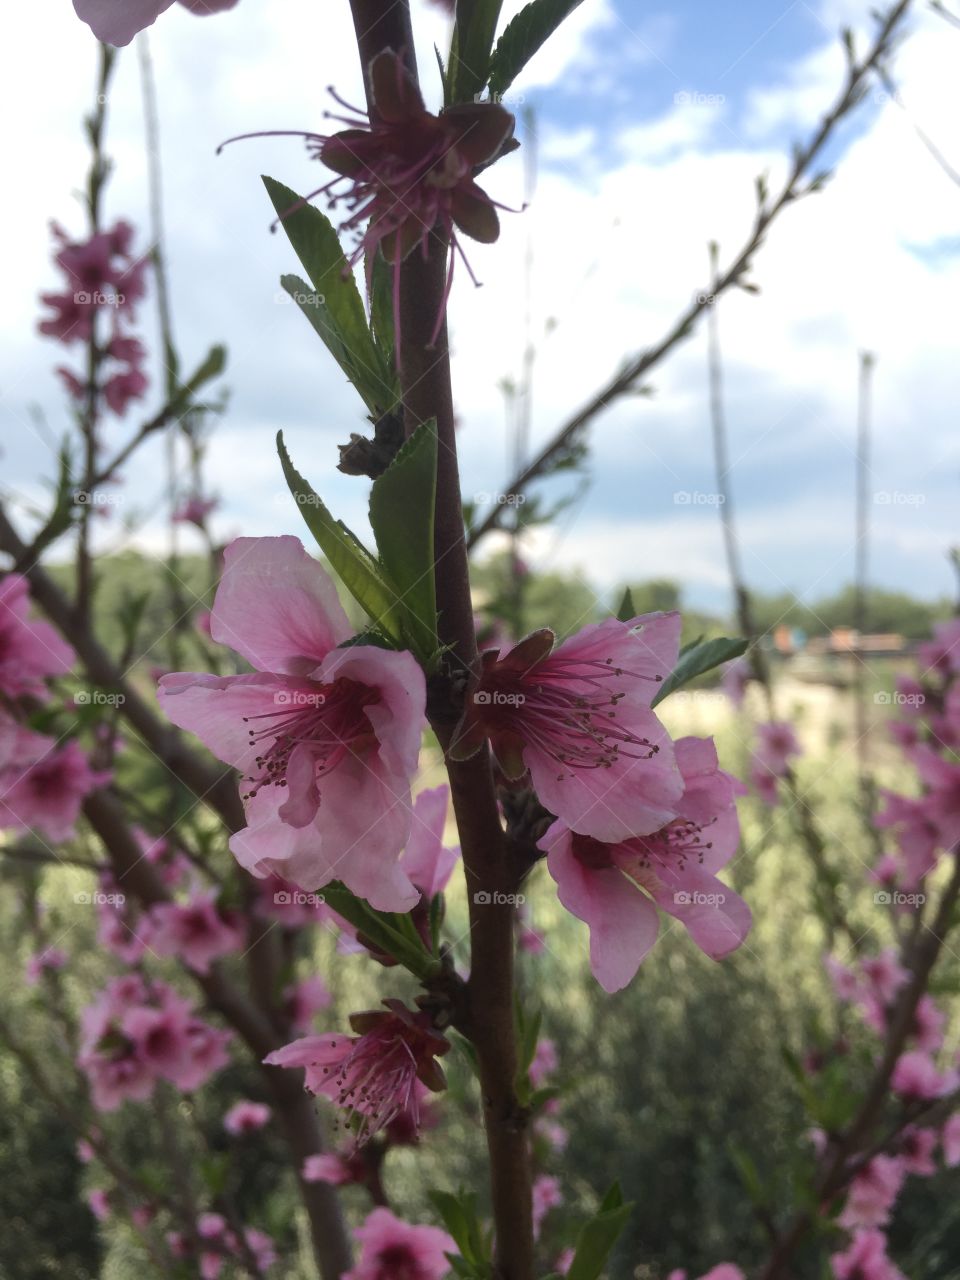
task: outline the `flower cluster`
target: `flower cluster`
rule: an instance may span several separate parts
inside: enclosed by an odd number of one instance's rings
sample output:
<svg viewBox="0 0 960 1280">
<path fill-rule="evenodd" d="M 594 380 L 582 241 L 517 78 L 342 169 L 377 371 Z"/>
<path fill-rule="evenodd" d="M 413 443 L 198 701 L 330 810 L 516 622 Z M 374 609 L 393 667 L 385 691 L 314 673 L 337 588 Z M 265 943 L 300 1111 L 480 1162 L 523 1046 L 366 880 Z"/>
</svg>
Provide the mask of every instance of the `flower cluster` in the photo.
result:
<svg viewBox="0 0 960 1280">
<path fill-rule="evenodd" d="M 53 842 L 72 836 L 85 796 L 108 781 L 110 773 L 93 769 L 76 741 L 59 739 L 32 730 L 25 722 L 31 710 L 50 699 L 47 681 L 69 673 L 76 655 L 49 624 L 31 616 L 27 579 L 15 572 L 0 579 L 0 697 L 4 703 L 0 713 L 0 828 L 17 831 L 34 830 Z"/>
<path fill-rule="evenodd" d="M 93 1003 L 83 1011 L 81 1021 L 82 1033 L 78 1063 L 88 1079 L 94 1104 L 101 1111 L 114 1111 L 126 1100 L 144 1101 L 151 1095 L 158 1079 L 164 1079 L 189 1092 L 199 1087 L 230 1060 L 227 1048 L 232 1034 L 214 1028 L 195 1015 L 191 1004 L 162 982 L 147 983 L 138 973 L 132 973 L 111 980 Z"/>
<path fill-rule="evenodd" d="M 218 1280 L 225 1266 L 234 1261 L 244 1264 L 251 1255 L 259 1274 L 264 1274 L 273 1266 L 277 1259 L 274 1243 L 268 1235 L 256 1228 L 247 1227 L 242 1229 L 242 1240 L 220 1213 L 206 1212 L 198 1217 L 194 1234 L 190 1236 L 178 1231 L 167 1232 L 166 1242 L 174 1258 L 187 1261 L 196 1258 L 200 1280 Z"/>
<path fill-rule="evenodd" d="M 688 738 L 673 742 L 650 705 L 660 685 L 677 664 L 681 618 L 670 613 L 641 616 L 626 623 L 611 619 L 587 627 L 557 646 L 551 631 L 538 631 L 502 655 L 499 650 L 486 651 L 451 753 L 466 759 L 488 742 L 501 772 L 513 783 L 528 776 L 539 799 L 557 818 L 539 842 L 564 905 L 590 927 L 590 964 L 600 984 L 611 993 L 627 985 L 657 937 L 659 908 L 682 921 L 699 947 L 717 960 L 737 948 L 750 928 L 750 912 L 743 900 L 715 877 L 734 855 L 740 837 L 735 801 L 740 784 L 719 768 L 713 741 Z"/>
<path fill-rule="evenodd" d="M 135 304 L 145 296 L 147 257 L 136 258 L 132 252 L 134 229 L 128 221 L 118 220 L 111 230 L 97 232 L 84 242 L 71 241 L 65 231 L 55 222 L 52 228 L 58 250 L 53 260 L 66 277 L 63 292 L 41 294 L 41 300 L 53 313 L 39 323 L 39 332 L 65 344 L 97 342 L 98 361 L 107 363 L 107 373 L 94 388 L 71 368 L 62 365 L 57 371 L 71 395 L 79 401 L 101 396 L 112 413 L 123 417 L 132 401 L 143 398 L 149 384 L 142 367 L 147 353 L 142 343 L 128 331 L 135 318 Z M 99 331 L 98 317 L 109 317 L 109 338 Z"/>
</svg>

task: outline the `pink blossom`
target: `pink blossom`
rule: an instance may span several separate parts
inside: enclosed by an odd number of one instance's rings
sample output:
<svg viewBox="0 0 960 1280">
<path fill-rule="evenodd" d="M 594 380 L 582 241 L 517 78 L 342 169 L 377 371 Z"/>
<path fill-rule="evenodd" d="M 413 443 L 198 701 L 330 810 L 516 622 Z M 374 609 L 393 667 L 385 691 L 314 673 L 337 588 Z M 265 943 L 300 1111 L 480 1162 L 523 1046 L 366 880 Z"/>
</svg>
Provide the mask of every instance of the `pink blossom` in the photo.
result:
<svg viewBox="0 0 960 1280">
<path fill-rule="evenodd" d="M 372 1011 L 351 1015 L 351 1027 L 360 1034 L 354 1037 L 337 1034 L 304 1037 L 268 1055 L 264 1060 L 269 1065 L 290 1068 L 304 1067 L 306 1087 L 312 1092 L 329 1098 L 348 1115 L 348 1122 L 358 1120 L 357 1142 L 366 1141 L 404 1112 L 410 1111 L 416 1124 L 418 1116 L 417 1080 L 435 1092 L 446 1088 L 443 1072 L 435 1058 L 449 1051 L 449 1042 L 432 1030 L 429 1014 L 409 1012 L 398 1000 L 383 1001 L 389 1012 Z"/>
<path fill-rule="evenodd" d="M 205 525 L 206 519 L 219 505 L 219 500 L 215 498 L 205 499 L 198 494 L 194 494 L 183 500 L 174 512 L 172 518 L 174 522 L 183 523 L 191 523 L 202 529 Z"/>
<path fill-rule="evenodd" d="M 123 417 L 131 403 L 144 397 L 149 385 L 146 375 L 139 368 L 132 367 L 114 374 L 103 384 L 103 394 L 109 409 L 118 416 Z"/>
<path fill-rule="evenodd" d="M 676 756 L 686 789 L 676 804 L 677 817 L 654 835 L 609 845 L 574 833 L 558 820 L 539 843 L 548 853 L 548 866 L 564 906 L 590 926 L 590 965 L 601 986 L 610 993 L 620 989 L 630 981 L 658 936 L 658 907 L 681 921 L 699 948 L 716 960 L 724 957 L 741 944 L 752 922 L 748 906 L 714 874 L 730 860 L 739 842 L 739 827 L 734 799 L 734 780 L 719 768 L 713 740 L 686 738 L 676 742 Z"/>
<path fill-rule="evenodd" d="M 207 974 L 213 961 L 242 947 L 246 938 L 245 927 L 240 917 L 225 914 L 218 908 L 216 891 L 195 894 L 186 904 L 169 902 L 155 904 L 150 910 L 150 947 L 160 955 L 177 957 L 198 973 Z"/>
<path fill-rule="evenodd" d="M 849 1229 L 881 1227 L 888 1221 L 891 1209 L 901 1189 L 906 1173 L 904 1161 L 899 1157 L 881 1155 L 876 1156 L 857 1172 L 851 1181 L 847 1200 L 839 1220 L 839 1224 Z"/>
<path fill-rule="evenodd" d="M 771 773 L 778 777 L 783 777 L 788 772 L 790 759 L 801 754 L 802 750 L 792 726 L 788 723 L 776 721 L 758 725 L 757 730 L 758 745 L 755 758 Z"/>
<path fill-rule="evenodd" d="M 91 769 L 83 752 L 74 739 L 61 746 L 42 735 L 22 731 L 17 744 L 23 748 L 23 754 L 18 754 L 18 762 L 0 770 L 0 828 L 38 831 L 52 841 L 58 842 L 72 837 L 85 797 L 109 781 L 112 773 Z"/>
<path fill-rule="evenodd" d="M 568 1274 L 575 1258 L 575 1251 L 572 1247 L 568 1247 L 561 1252 L 557 1257 L 554 1263 L 553 1270 L 562 1275 Z M 671 1273 L 671 1276 L 674 1280 L 678 1273 Z M 681 1275 L 680 1280 L 684 1280 Z"/>
<path fill-rule="evenodd" d="M 960 1164 L 960 1112 L 955 1112 L 946 1121 L 941 1131 L 941 1139 L 944 1161 L 947 1167 L 953 1168 Z"/>
<path fill-rule="evenodd" d="M 612 842 L 657 831 L 676 816 L 683 785 L 670 738 L 649 705 L 658 688 L 676 664 L 680 629 L 679 614 L 651 614 L 626 624 L 613 619 L 588 626 L 555 648 L 553 632 L 538 630 L 502 657 L 497 650 L 483 654 L 480 680 L 471 695 L 452 752 L 455 758 L 469 758 L 487 738 L 506 777 L 517 780 L 528 770 L 541 802 L 573 832 Z"/>
<path fill-rule="evenodd" d="M 120 1030 L 132 1045 L 135 1052 L 156 1076 L 160 1076 L 174 1083 L 179 1083 L 191 1069 L 191 1045 L 188 1032 L 191 1020 L 190 1005 L 174 996 L 160 1007 L 140 1006 L 125 1013 L 119 1024 Z"/>
<path fill-rule="evenodd" d="M 543 1222 L 548 1212 L 563 1203 L 563 1196 L 558 1179 L 548 1175 L 540 1174 L 534 1180 L 532 1190 L 532 1210 L 534 1234 L 535 1239 L 539 1238 Z"/>
<path fill-rule="evenodd" d="M 173 0 L 74 0 L 74 7 L 78 17 L 90 27 L 97 39 L 115 46 L 126 46 L 138 32 L 153 24 L 159 16 L 173 5 Z M 230 9 L 236 4 L 238 0 L 180 0 L 190 12 L 201 16 Z"/>
<path fill-rule="evenodd" d="M 291 1028 L 296 1031 L 306 1030 L 311 1024 L 316 1014 L 332 1004 L 333 996 L 323 979 L 318 975 L 313 975 L 286 988 L 283 993 L 283 1002 L 284 1014 Z"/>
<path fill-rule="evenodd" d="M 780 801 L 779 776 L 768 767 L 765 762 L 754 756 L 751 760 L 749 772 L 750 784 L 759 799 L 770 807 L 776 807 Z"/>
<path fill-rule="evenodd" d="M 257 1228 L 249 1227 L 243 1230 L 244 1241 L 253 1254 L 259 1270 L 263 1273 L 269 1270 L 273 1266 L 277 1259 L 276 1247 L 271 1237 Z"/>
<path fill-rule="evenodd" d="M 302 1179 L 307 1182 L 324 1182 L 334 1185 L 345 1185 L 363 1180 L 364 1172 L 362 1162 L 355 1158 L 351 1159 L 337 1154 L 316 1154 L 306 1158 L 302 1170 Z"/>
<path fill-rule="evenodd" d="M 910 1099 L 930 1101 L 945 1095 L 957 1087 L 958 1079 L 957 1072 L 941 1073 L 935 1065 L 929 1055 L 919 1050 L 914 1050 L 903 1054 L 897 1061 L 891 1080 L 891 1087 L 899 1096 Z"/>
<path fill-rule="evenodd" d="M 937 1171 L 933 1157 L 938 1141 L 938 1134 L 933 1129 L 908 1126 L 901 1135 L 900 1153 L 906 1173 L 916 1176 L 933 1176 Z"/>
<path fill-rule="evenodd" d="M 194 673 L 163 676 L 157 695 L 172 722 L 196 733 L 217 756 L 244 774 L 247 827 L 232 837 L 229 845 L 240 863 L 255 875 L 279 874 L 312 891 L 337 878 L 379 910 L 407 911 L 420 897 L 397 861 L 411 829 L 410 782 L 417 766 L 425 709 L 425 686 L 422 671 L 412 656 L 367 645 L 335 649 L 351 632 L 331 578 L 294 537 L 237 539 L 226 549 L 224 574 L 213 607 L 212 636 L 217 642 L 228 643 L 257 668 L 256 674 L 222 677 Z"/>
<path fill-rule="evenodd" d="M 556 1071 L 558 1064 L 558 1059 L 554 1042 L 548 1038 L 542 1037 L 538 1041 L 534 1056 L 529 1068 L 530 1079 L 535 1088 L 541 1088 L 545 1083 L 547 1078 Z"/>
<path fill-rule="evenodd" d="M 907 892 L 912 892 L 918 888 L 924 878 L 936 865 L 936 852 L 939 841 L 939 830 L 922 799 L 912 799 L 885 790 L 881 795 L 884 805 L 875 816 L 874 823 L 880 830 L 892 827 L 897 829 L 898 852 L 902 865 L 901 887 Z"/>
<path fill-rule="evenodd" d="M 267 1105 L 249 1100 L 240 1100 L 231 1107 L 226 1113 L 223 1121 L 225 1130 L 233 1136 L 238 1136 L 257 1131 L 265 1126 L 269 1122 L 271 1115 L 271 1109 Z"/>
<path fill-rule="evenodd" d="M 478 167 L 489 165 L 511 146 L 514 117 L 500 105 L 486 101 L 447 106 L 439 116 L 428 112 L 418 87 L 396 52 L 386 49 L 370 60 L 368 81 L 376 110 L 372 117 L 332 95 L 350 115 L 333 117 L 349 127 L 331 136 L 302 131 L 309 152 L 338 176 L 308 196 L 327 195 L 330 208 L 343 202 L 349 213 L 339 230 L 357 235 L 358 244 L 348 259 L 351 266 L 366 256 L 370 261 L 379 249 L 394 268 L 394 321 L 398 321 L 399 264 L 417 250 L 425 252 L 434 229 L 451 248 L 447 289 L 438 312 L 431 343 L 439 333 L 457 255 L 464 258 L 457 231 L 486 244 L 497 240 L 500 231 L 496 205 L 474 180 Z"/>
<path fill-rule="evenodd" d="M 192 1018 L 187 1025 L 187 1036 L 190 1053 L 189 1062 L 183 1067 L 176 1082 L 182 1090 L 191 1091 L 200 1087 L 213 1075 L 227 1065 L 230 1060 L 229 1047 L 233 1037 L 231 1031 L 215 1028 L 198 1018 Z"/>
<path fill-rule="evenodd" d="M 908 976 L 900 962 L 896 952 L 893 948 L 886 948 L 875 956 L 865 958 L 861 963 L 861 971 L 868 983 L 872 992 L 883 1005 L 890 1005 L 903 985 L 907 982 Z"/>
<path fill-rule="evenodd" d="M 28 986 L 36 986 L 44 972 L 60 970 L 67 965 L 69 958 L 66 952 L 62 948 L 51 946 L 42 951 L 35 954 L 29 958 L 25 967 L 24 980 Z"/>
<path fill-rule="evenodd" d="M 111 1207 L 108 1193 L 105 1189 L 97 1188 L 88 1192 L 86 1197 L 88 1205 L 95 1218 L 100 1222 L 106 1221 L 111 1216 Z"/>
<path fill-rule="evenodd" d="M 944 848 L 952 849 L 960 843 L 960 765 L 944 759 L 932 747 L 921 745 L 911 752 L 911 759 L 928 790 L 920 802 L 924 815 L 936 828 L 940 842 Z"/>
<path fill-rule="evenodd" d="M 931 671 L 943 675 L 960 672 L 960 619 L 954 618 L 934 625 L 933 639 L 918 646 L 918 659 L 926 674 Z"/>
<path fill-rule="evenodd" d="M 904 1280 L 903 1275 L 887 1257 L 885 1235 L 880 1230 L 864 1230 L 856 1232 L 847 1249 L 831 1256 L 831 1264 L 835 1280 Z"/>
<path fill-rule="evenodd" d="M 446 1254 L 458 1254 L 457 1245 L 446 1232 L 436 1227 L 411 1225 L 400 1220 L 389 1209 L 378 1207 L 373 1210 L 354 1234 L 361 1247 L 361 1255 L 356 1265 L 344 1275 L 343 1280 L 440 1280 L 449 1275 L 450 1267 Z"/>
<path fill-rule="evenodd" d="M 0 693 L 11 699 L 28 697 L 45 700 L 48 693 L 44 680 L 66 674 L 73 666 L 76 656 L 71 646 L 64 642 L 49 623 L 30 617 L 29 586 L 26 578 L 16 573 L 7 573 L 0 581 Z"/>
<path fill-rule="evenodd" d="M 931 996 L 926 992 L 918 1002 L 911 1031 L 918 1049 L 925 1053 L 935 1053 L 940 1049 L 943 1043 L 946 1015 L 939 1009 Z"/>
<path fill-rule="evenodd" d="M 847 1002 L 857 999 L 861 991 L 860 980 L 854 971 L 833 955 L 827 954 L 823 959 L 824 966 L 827 972 L 837 999 Z"/>
</svg>

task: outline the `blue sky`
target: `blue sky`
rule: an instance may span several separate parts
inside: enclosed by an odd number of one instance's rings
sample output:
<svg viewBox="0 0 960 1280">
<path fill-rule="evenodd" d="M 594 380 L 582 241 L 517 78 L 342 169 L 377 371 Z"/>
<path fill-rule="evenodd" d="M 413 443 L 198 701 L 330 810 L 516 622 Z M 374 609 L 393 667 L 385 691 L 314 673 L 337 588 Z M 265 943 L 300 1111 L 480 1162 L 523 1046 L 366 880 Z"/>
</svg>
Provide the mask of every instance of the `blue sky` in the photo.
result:
<svg viewBox="0 0 960 1280">
<path fill-rule="evenodd" d="M 753 178 L 766 169 L 775 185 L 792 139 L 805 137 L 836 94 L 844 72 L 837 31 L 848 22 L 866 38 L 869 5 L 843 0 L 717 6 L 686 2 L 664 9 L 608 0 L 585 0 L 566 31 L 534 61 L 513 92 L 535 111 L 541 164 L 537 199 L 524 215 L 504 214 L 501 242 L 468 250 L 482 290 L 461 277 L 450 306 L 465 493 L 495 492 L 504 480 L 508 451 L 499 379 L 518 370 L 524 305 L 517 283 L 528 234 L 536 246 L 532 305 L 538 327 L 555 326 L 540 346 L 534 384 L 533 444 L 542 440 L 634 351 L 656 341 L 706 279 L 706 242 L 716 237 L 727 257 L 743 242 L 753 213 Z M 760 296 L 733 295 L 721 305 L 734 483 L 751 583 L 765 590 L 793 589 L 812 599 L 847 582 L 852 569 L 853 442 L 858 351 L 877 351 L 872 562 L 874 582 L 939 597 L 953 588 L 944 552 L 957 539 L 956 336 L 960 194 L 922 150 L 903 112 L 876 87 L 832 149 L 838 173 L 826 192 L 789 210 L 755 263 Z M 213 156 L 217 142 L 244 129 L 319 126 L 328 82 L 355 99 L 360 85 L 346 9 L 313 0 L 242 0 L 230 15 L 197 21 L 175 5 L 150 33 L 160 87 L 168 241 L 178 337 L 188 364 L 218 340 L 230 348 L 230 408 L 211 447 L 210 488 L 222 496 L 216 534 L 300 532 L 273 456 L 273 435 L 282 426 L 295 459 L 339 515 L 364 530 L 364 484 L 335 472 L 336 445 L 364 423 L 355 398 L 296 310 L 278 301 L 277 278 L 296 266 L 282 236 L 269 236 L 270 214 L 257 177 L 265 171 L 301 190 L 319 182 L 296 140 L 257 140 Z M 28 411 L 38 405 L 55 434 L 66 424 L 54 368 L 64 353 L 35 335 L 38 291 L 54 286 L 46 224 L 51 215 L 78 229 L 81 217 L 72 196 L 86 164 L 78 120 L 91 95 L 96 48 L 64 0 L 56 6 L 20 6 L 21 38 L 0 50 L 0 94 L 6 118 L 24 121 L 11 140 L 10 170 L 31 175 L 5 209 L 9 247 L 0 357 L 0 406 L 5 486 L 26 500 L 41 500 L 50 454 Z M 704 339 L 698 333 L 654 373 L 651 399 L 622 401 L 593 429 L 589 490 L 554 530 L 536 535 L 527 550 L 533 564 L 580 571 L 604 592 L 626 577 L 677 576 L 698 605 L 722 609 L 728 600 L 715 507 L 676 499 L 677 493 L 711 493 Z M 958 166 L 956 72 L 960 35 L 927 14 L 918 20 L 898 59 L 898 79 L 911 114 Z M 123 54 L 111 96 L 109 147 L 118 161 L 107 209 L 146 227 L 146 196 L 136 55 Z M 104 545 L 163 545 L 159 444 L 129 466 L 116 520 L 103 523 Z M 522 202 L 522 166 L 515 155 L 483 177 L 492 195 L 515 208 Z M 421 67 L 445 25 L 435 8 L 416 8 Z M 137 423 L 132 416 L 107 432 L 115 447 Z M 143 332 L 155 348 L 153 314 L 142 309 Z"/>
</svg>

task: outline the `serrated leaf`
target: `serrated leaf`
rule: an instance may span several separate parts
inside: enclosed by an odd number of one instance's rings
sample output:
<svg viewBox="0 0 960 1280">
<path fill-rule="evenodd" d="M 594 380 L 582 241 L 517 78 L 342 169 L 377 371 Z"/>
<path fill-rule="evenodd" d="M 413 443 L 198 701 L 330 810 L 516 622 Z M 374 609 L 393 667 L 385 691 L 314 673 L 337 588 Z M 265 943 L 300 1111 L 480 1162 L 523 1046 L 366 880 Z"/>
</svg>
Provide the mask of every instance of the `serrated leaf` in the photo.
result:
<svg viewBox="0 0 960 1280">
<path fill-rule="evenodd" d="M 489 62 L 489 89 L 492 97 L 498 97 L 506 91 L 516 77 L 550 36 L 578 6 L 581 0 L 532 0 L 509 23 L 498 41 Z"/>
<path fill-rule="evenodd" d="M 399 645 L 403 645 L 403 631 L 399 623 L 397 594 L 384 577 L 379 565 L 345 526 L 334 518 L 307 482 L 294 468 L 283 441 L 282 431 L 277 434 L 277 447 L 287 484 L 307 525 L 334 571 L 381 632 Z"/>
<path fill-rule="evenodd" d="M 262 179 L 284 230 L 314 289 L 301 289 L 309 304 L 301 307 L 370 410 L 378 414 L 392 407 L 396 400 L 395 381 L 392 369 L 385 361 L 371 334 L 355 279 L 343 253 L 337 232 L 323 212 L 310 204 L 302 204 L 296 192 L 267 176 Z"/>
<path fill-rule="evenodd" d="M 719 637 L 702 643 L 686 650 L 672 673 L 664 681 L 651 703 L 654 708 L 670 694 L 681 688 L 697 677 L 729 660 L 741 656 L 748 646 L 748 640 Z"/>
<path fill-rule="evenodd" d="M 475 98 L 485 86 L 491 64 L 491 50 L 503 0 L 456 0 L 456 25 L 448 63 L 448 77 L 451 102 L 462 102 Z"/>
<path fill-rule="evenodd" d="M 375 480 L 371 488 L 369 516 L 376 540 L 381 564 L 393 588 L 397 591 L 402 611 L 397 614 L 408 647 L 427 665 L 434 660 L 437 650 L 434 530 L 438 445 L 435 419 L 420 425 L 401 447 L 385 472 Z"/>
</svg>

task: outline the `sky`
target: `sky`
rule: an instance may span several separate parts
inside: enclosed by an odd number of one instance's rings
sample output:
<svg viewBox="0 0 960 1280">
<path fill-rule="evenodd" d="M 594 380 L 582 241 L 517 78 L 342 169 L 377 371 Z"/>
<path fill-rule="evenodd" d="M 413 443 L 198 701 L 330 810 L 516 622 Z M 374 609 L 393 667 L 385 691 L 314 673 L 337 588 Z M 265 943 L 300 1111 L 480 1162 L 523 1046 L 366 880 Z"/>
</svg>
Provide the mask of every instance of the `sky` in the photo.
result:
<svg viewBox="0 0 960 1280">
<path fill-rule="evenodd" d="M 512 456 L 500 383 L 519 374 L 528 299 L 522 285 L 526 245 L 534 246 L 530 304 L 536 345 L 531 444 L 535 449 L 632 354 L 658 341 L 708 279 L 707 244 L 713 238 L 727 262 L 749 236 L 758 173 L 780 181 L 794 141 L 806 138 L 835 98 L 845 70 L 839 30 L 850 24 L 863 48 L 871 32 L 870 5 L 849 0 L 753 0 L 730 7 L 680 0 L 667 8 L 628 0 L 587 0 L 513 86 L 513 108 L 532 112 L 539 178 L 528 209 L 503 215 L 497 245 L 466 245 L 480 289 L 459 272 L 449 311 L 464 493 L 469 499 L 502 491 Z M 958 422 L 957 298 L 960 287 L 960 191 L 917 140 L 919 124 L 959 170 L 960 30 L 919 6 L 894 63 L 899 102 L 876 84 L 830 145 L 831 183 L 784 213 L 754 263 L 755 295 L 733 291 L 719 304 L 734 494 L 749 585 L 817 600 L 853 577 L 855 429 L 859 352 L 875 353 L 873 454 L 869 478 L 871 582 L 936 599 L 955 590 L 946 551 L 957 542 Z M 335 513 L 363 535 L 367 484 L 336 472 L 337 446 L 365 425 L 361 403 L 277 282 L 299 266 L 283 234 L 272 235 L 262 172 L 304 191 L 324 181 L 297 139 L 256 139 L 214 154 L 223 139 L 252 129 L 323 129 L 331 83 L 348 101 L 362 98 L 348 6 L 330 0 L 243 0 L 229 13 L 199 20 L 175 4 L 148 33 L 159 88 L 166 233 L 176 336 L 186 366 L 196 365 L 214 341 L 227 344 L 229 406 L 210 444 L 207 485 L 222 501 L 212 525 L 217 538 L 304 531 L 275 461 L 274 432 L 282 427 L 293 459 Z M 66 0 L 16 6 L 17 37 L 0 47 L 0 102 L 8 128 L 0 393 L 3 488 L 25 530 L 54 470 L 50 444 L 70 419 L 54 370 L 66 353 L 36 332 L 39 292 L 56 288 L 48 225 L 52 217 L 79 235 L 84 221 L 76 196 L 87 162 L 80 120 L 93 95 L 97 46 Z M 554 524 L 527 539 L 531 566 L 580 573 L 605 594 L 627 579 L 678 578 L 691 605 L 721 611 L 730 603 L 712 476 L 705 331 L 699 330 L 650 375 L 651 396 L 622 399 L 593 423 L 585 488 Z M 107 218 L 128 217 L 148 244 L 146 165 L 137 50 L 122 53 L 109 97 L 107 147 L 116 164 L 106 199 Z M 164 546 L 162 441 L 155 440 L 130 463 L 98 536 L 103 548 Z M 440 105 L 432 44 L 448 43 L 447 19 L 433 6 L 413 3 L 418 55 L 429 104 Z M 524 200 L 523 148 L 482 175 L 491 196 L 518 211 Z M 111 453 L 141 421 L 135 410 L 105 429 Z M 154 311 L 143 305 L 140 330 L 157 352 Z M 542 490 L 558 498 L 574 486 L 559 477 Z"/>
</svg>

